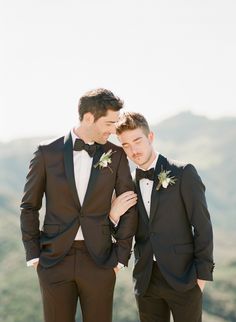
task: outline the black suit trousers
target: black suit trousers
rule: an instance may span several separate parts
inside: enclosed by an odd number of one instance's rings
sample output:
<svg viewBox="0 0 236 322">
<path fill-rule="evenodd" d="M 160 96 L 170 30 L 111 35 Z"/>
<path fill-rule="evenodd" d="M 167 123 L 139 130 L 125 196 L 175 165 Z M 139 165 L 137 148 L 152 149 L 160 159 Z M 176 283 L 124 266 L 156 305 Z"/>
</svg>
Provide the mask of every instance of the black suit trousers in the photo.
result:
<svg viewBox="0 0 236 322">
<path fill-rule="evenodd" d="M 79 299 L 83 318 L 83 322 L 112 322 L 112 313 L 113 295 L 116 277 L 116 274 L 113 268 L 104 268 L 97 266 L 91 258 L 87 250 L 83 241 L 75 241 L 72 246 L 68 254 L 57 264 L 48 268 L 44 268 L 39 264 L 37 269 L 43 301 L 44 315 L 45 322 L 75 322 L 76 308 Z"/>
<path fill-rule="evenodd" d="M 149 286 L 145 294 L 136 296 L 140 319 L 141 322 L 170 322 L 170 315 L 171 313 L 175 322 L 202 322 L 202 293 L 198 285 L 196 285 L 188 291 L 182 292 L 175 290 L 167 283 L 160 271 L 156 262 L 154 260 L 152 274 Z"/>
</svg>

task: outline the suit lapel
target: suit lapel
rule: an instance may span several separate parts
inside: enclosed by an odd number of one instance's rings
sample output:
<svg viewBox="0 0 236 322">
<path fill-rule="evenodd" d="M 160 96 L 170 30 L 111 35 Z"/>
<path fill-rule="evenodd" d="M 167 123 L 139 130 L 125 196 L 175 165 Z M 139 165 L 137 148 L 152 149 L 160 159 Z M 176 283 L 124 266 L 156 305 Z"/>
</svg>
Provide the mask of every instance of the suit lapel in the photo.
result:
<svg viewBox="0 0 236 322">
<path fill-rule="evenodd" d="M 167 159 L 160 154 L 157 161 L 155 169 L 154 180 L 151 196 L 150 216 L 150 225 L 157 212 L 159 202 L 160 194 L 160 189 L 158 190 L 156 190 L 157 185 L 159 181 L 158 176 L 159 173 L 166 168 Z"/>
<path fill-rule="evenodd" d="M 100 167 L 96 167 L 95 169 L 94 165 L 99 162 L 99 160 L 104 152 L 104 149 L 102 145 L 100 145 L 98 149 L 96 151 L 95 155 L 94 155 L 92 164 L 90 176 L 86 192 L 84 199 L 83 205 L 86 201 L 89 197 L 89 196 L 92 192 L 93 188 L 95 185 L 95 183 L 100 171 L 102 171 L 98 168 Z"/>
<path fill-rule="evenodd" d="M 73 147 L 71 134 L 69 133 L 66 137 L 65 135 L 64 144 L 64 157 L 65 171 L 66 175 L 75 203 L 79 208 L 80 209 L 81 207 L 75 183 L 74 172 L 73 153 Z"/>
</svg>

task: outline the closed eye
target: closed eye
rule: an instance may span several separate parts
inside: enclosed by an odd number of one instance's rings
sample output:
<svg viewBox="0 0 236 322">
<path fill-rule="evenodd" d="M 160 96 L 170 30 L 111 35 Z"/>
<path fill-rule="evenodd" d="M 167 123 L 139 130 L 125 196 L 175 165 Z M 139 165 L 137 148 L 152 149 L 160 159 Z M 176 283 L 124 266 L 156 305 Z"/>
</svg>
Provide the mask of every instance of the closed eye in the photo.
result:
<svg viewBox="0 0 236 322">
<path fill-rule="evenodd" d="M 133 141 L 136 143 L 141 143 L 142 139 L 143 138 L 138 138 Z"/>
</svg>

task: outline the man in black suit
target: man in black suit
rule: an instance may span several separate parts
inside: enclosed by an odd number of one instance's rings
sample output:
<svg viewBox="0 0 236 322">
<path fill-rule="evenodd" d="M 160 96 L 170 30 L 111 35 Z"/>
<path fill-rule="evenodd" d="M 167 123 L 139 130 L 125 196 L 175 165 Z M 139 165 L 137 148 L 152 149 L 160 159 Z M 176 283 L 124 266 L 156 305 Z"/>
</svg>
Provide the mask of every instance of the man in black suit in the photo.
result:
<svg viewBox="0 0 236 322">
<path fill-rule="evenodd" d="M 77 301 L 80 300 L 81 309 L 84 322 L 112 322 L 112 304 L 116 273 L 122 266 L 127 266 L 130 255 L 132 241 L 137 225 L 137 217 L 133 206 L 136 202 L 127 158 L 123 149 L 107 141 L 110 135 L 115 132 L 115 127 L 123 102 L 111 92 L 105 89 L 99 89 L 89 92 L 82 96 L 79 103 L 79 112 L 80 124 L 65 136 L 39 145 L 31 161 L 21 205 L 21 221 L 22 237 L 26 252 L 26 258 L 28 266 L 32 265 L 37 269 L 43 301 L 45 322 L 74 322 L 76 313 Z M 128 197 L 123 201 L 127 210 L 116 228 L 115 241 L 112 237 L 112 227 L 109 217 L 112 196 L 114 191 L 118 196 L 125 192 Z M 46 209 L 41 232 L 39 222 L 39 213 L 44 195 L 46 203 Z"/>
<path fill-rule="evenodd" d="M 154 134 L 150 130 L 146 119 L 138 113 L 124 113 L 117 125 L 117 134 L 123 148 L 127 155 L 137 166 L 134 180 L 138 197 L 138 228 L 135 238 L 135 244 L 134 248 L 135 264 L 133 273 L 135 293 L 141 322 L 169 322 L 171 312 L 175 322 L 200 322 L 202 313 L 202 294 L 206 280 L 211 281 L 214 264 L 212 255 L 213 249 L 213 242 L 212 227 L 205 197 L 205 188 L 194 166 L 190 164 L 184 164 L 168 159 L 154 150 L 153 146 Z M 119 206 L 123 196 L 119 196 L 113 203 L 111 211 L 111 220 L 119 222 Z"/>
</svg>

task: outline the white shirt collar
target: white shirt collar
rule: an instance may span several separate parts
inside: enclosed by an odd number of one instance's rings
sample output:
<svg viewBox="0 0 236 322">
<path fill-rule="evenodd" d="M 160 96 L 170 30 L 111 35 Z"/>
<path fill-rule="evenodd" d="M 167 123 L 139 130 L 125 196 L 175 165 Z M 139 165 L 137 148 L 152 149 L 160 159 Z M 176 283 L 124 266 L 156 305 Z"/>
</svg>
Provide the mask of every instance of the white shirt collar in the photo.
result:
<svg viewBox="0 0 236 322">
<path fill-rule="evenodd" d="M 76 129 L 72 128 L 71 131 L 72 142 L 74 146 L 75 140 L 79 138 L 80 137 L 76 135 L 74 131 Z M 89 145 L 94 144 L 94 142 L 88 142 Z"/>
</svg>

